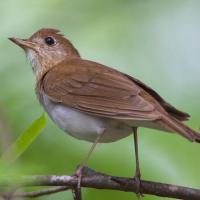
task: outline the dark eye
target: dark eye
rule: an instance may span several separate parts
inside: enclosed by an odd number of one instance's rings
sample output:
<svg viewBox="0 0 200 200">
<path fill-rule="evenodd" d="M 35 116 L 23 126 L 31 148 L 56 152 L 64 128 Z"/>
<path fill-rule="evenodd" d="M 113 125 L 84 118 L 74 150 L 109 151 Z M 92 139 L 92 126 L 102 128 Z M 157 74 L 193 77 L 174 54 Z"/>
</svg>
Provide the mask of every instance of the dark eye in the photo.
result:
<svg viewBox="0 0 200 200">
<path fill-rule="evenodd" d="M 50 46 L 54 45 L 55 43 L 55 42 L 54 38 L 50 37 L 47 37 L 44 39 L 46 44 Z"/>
</svg>

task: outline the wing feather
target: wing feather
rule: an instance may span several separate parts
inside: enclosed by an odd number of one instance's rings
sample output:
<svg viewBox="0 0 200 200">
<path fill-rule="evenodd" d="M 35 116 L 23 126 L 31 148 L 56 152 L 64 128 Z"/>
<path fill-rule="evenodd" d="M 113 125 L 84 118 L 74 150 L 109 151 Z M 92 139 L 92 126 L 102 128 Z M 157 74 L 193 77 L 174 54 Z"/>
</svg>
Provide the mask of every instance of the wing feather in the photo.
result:
<svg viewBox="0 0 200 200">
<path fill-rule="evenodd" d="M 158 112 L 155 112 L 155 106 L 144 99 L 140 94 L 140 88 L 131 80 L 121 73 L 115 70 L 93 62 L 77 59 L 69 62 L 65 62 L 58 65 L 51 69 L 42 79 L 42 86 L 45 93 L 54 101 L 61 102 L 67 106 L 72 107 L 81 111 L 100 116 L 109 118 L 147 120 L 154 120 L 159 118 Z"/>
</svg>

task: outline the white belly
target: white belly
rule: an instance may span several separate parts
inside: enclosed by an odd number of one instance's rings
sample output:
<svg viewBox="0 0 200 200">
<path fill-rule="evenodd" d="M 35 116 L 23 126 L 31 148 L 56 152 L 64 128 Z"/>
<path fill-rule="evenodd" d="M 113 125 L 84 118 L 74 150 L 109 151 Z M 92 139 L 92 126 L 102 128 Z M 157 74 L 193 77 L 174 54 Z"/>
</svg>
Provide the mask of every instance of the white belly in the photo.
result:
<svg viewBox="0 0 200 200">
<path fill-rule="evenodd" d="M 44 93 L 43 95 L 43 101 L 42 103 L 45 109 L 51 118 L 59 127 L 72 136 L 78 139 L 87 141 L 94 142 L 98 135 L 99 134 L 103 134 L 101 139 L 100 142 L 112 142 L 123 138 L 126 137 L 131 134 L 132 128 L 126 124 L 118 120 L 107 119 L 105 118 L 93 116 L 84 113 L 72 108 L 68 107 L 65 106 L 60 103 L 55 103 L 48 99 L 48 98 Z"/>
</svg>

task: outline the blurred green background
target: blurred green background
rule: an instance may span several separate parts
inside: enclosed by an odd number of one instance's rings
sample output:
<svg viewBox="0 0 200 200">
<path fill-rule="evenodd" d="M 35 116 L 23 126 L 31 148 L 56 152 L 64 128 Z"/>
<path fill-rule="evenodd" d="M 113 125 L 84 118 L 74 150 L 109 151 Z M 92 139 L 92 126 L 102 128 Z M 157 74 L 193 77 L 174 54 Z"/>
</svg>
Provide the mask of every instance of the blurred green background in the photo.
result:
<svg viewBox="0 0 200 200">
<path fill-rule="evenodd" d="M 12 36 L 27 38 L 34 32 L 43 27 L 59 28 L 72 42 L 79 51 L 83 58 L 93 60 L 115 68 L 136 77 L 152 87 L 176 107 L 190 113 L 192 117 L 188 124 L 196 130 L 200 128 L 200 109 L 199 105 L 200 99 L 200 65 L 200 11 L 200 1 L 196 0 L 125 0 L 96 1 L 92 0 L 43 0 L 39 1 L 15 0 L 1 0 L 0 5 L 0 22 L 1 26 L 0 37 L 0 92 L 0 144 L 1 152 L 36 118 L 41 114 L 43 110 L 37 101 L 34 91 L 35 80 L 30 67 L 26 62 L 24 52 L 10 42 L 7 38 Z M 145 129 L 139 129 L 139 147 L 140 161 L 143 179 L 158 181 L 200 188 L 200 145 L 191 143 L 177 135 L 164 133 L 157 131 Z M 48 119 L 47 126 L 43 132 L 20 158 L 16 163 L 26 174 L 65 174 L 72 173 L 88 151 L 91 144 L 83 141 L 79 141 L 65 134 L 60 130 Z M 98 145 L 88 164 L 93 169 L 114 175 L 132 177 L 134 172 L 133 139 L 131 136 L 120 141 L 110 144 L 102 144 Z M 122 192 L 84 189 L 84 199 L 107 200 L 136 199 L 134 194 Z M 37 198 L 47 200 L 57 200 L 72 199 L 71 192 L 63 192 L 55 195 Z M 145 195 L 144 200 L 159 200 L 164 198 Z"/>
</svg>

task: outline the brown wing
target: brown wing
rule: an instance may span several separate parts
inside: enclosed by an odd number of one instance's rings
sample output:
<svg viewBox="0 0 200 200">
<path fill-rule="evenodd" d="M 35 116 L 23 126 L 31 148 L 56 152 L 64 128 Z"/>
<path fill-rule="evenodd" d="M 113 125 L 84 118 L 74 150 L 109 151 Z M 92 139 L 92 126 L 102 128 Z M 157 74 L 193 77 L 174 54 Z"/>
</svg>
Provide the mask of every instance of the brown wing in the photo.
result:
<svg viewBox="0 0 200 200">
<path fill-rule="evenodd" d="M 111 69 L 97 63 L 78 59 L 76 59 L 59 64 L 49 71 L 43 78 L 41 84 L 45 93 L 54 101 L 61 102 L 67 106 L 95 115 L 111 118 L 145 120 L 154 120 L 160 117 L 157 111 L 155 113 L 155 106 L 144 99 L 140 94 L 140 88 L 131 80 L 121 73 L 113 69 Z"/>
<path fill-rule="evenodd" d="M 147 92 L 156 99 L 169 114 L 177 119 L 181 121 L 187 121 L 189 119 L 190 115 L 186 113 L 179 110 L 178 110 L 167 102 L 155 91 L 151 88 L 140 81 L 128 75 L 125 75 L 133 81 L 139 86 Z"/>
</svg>

